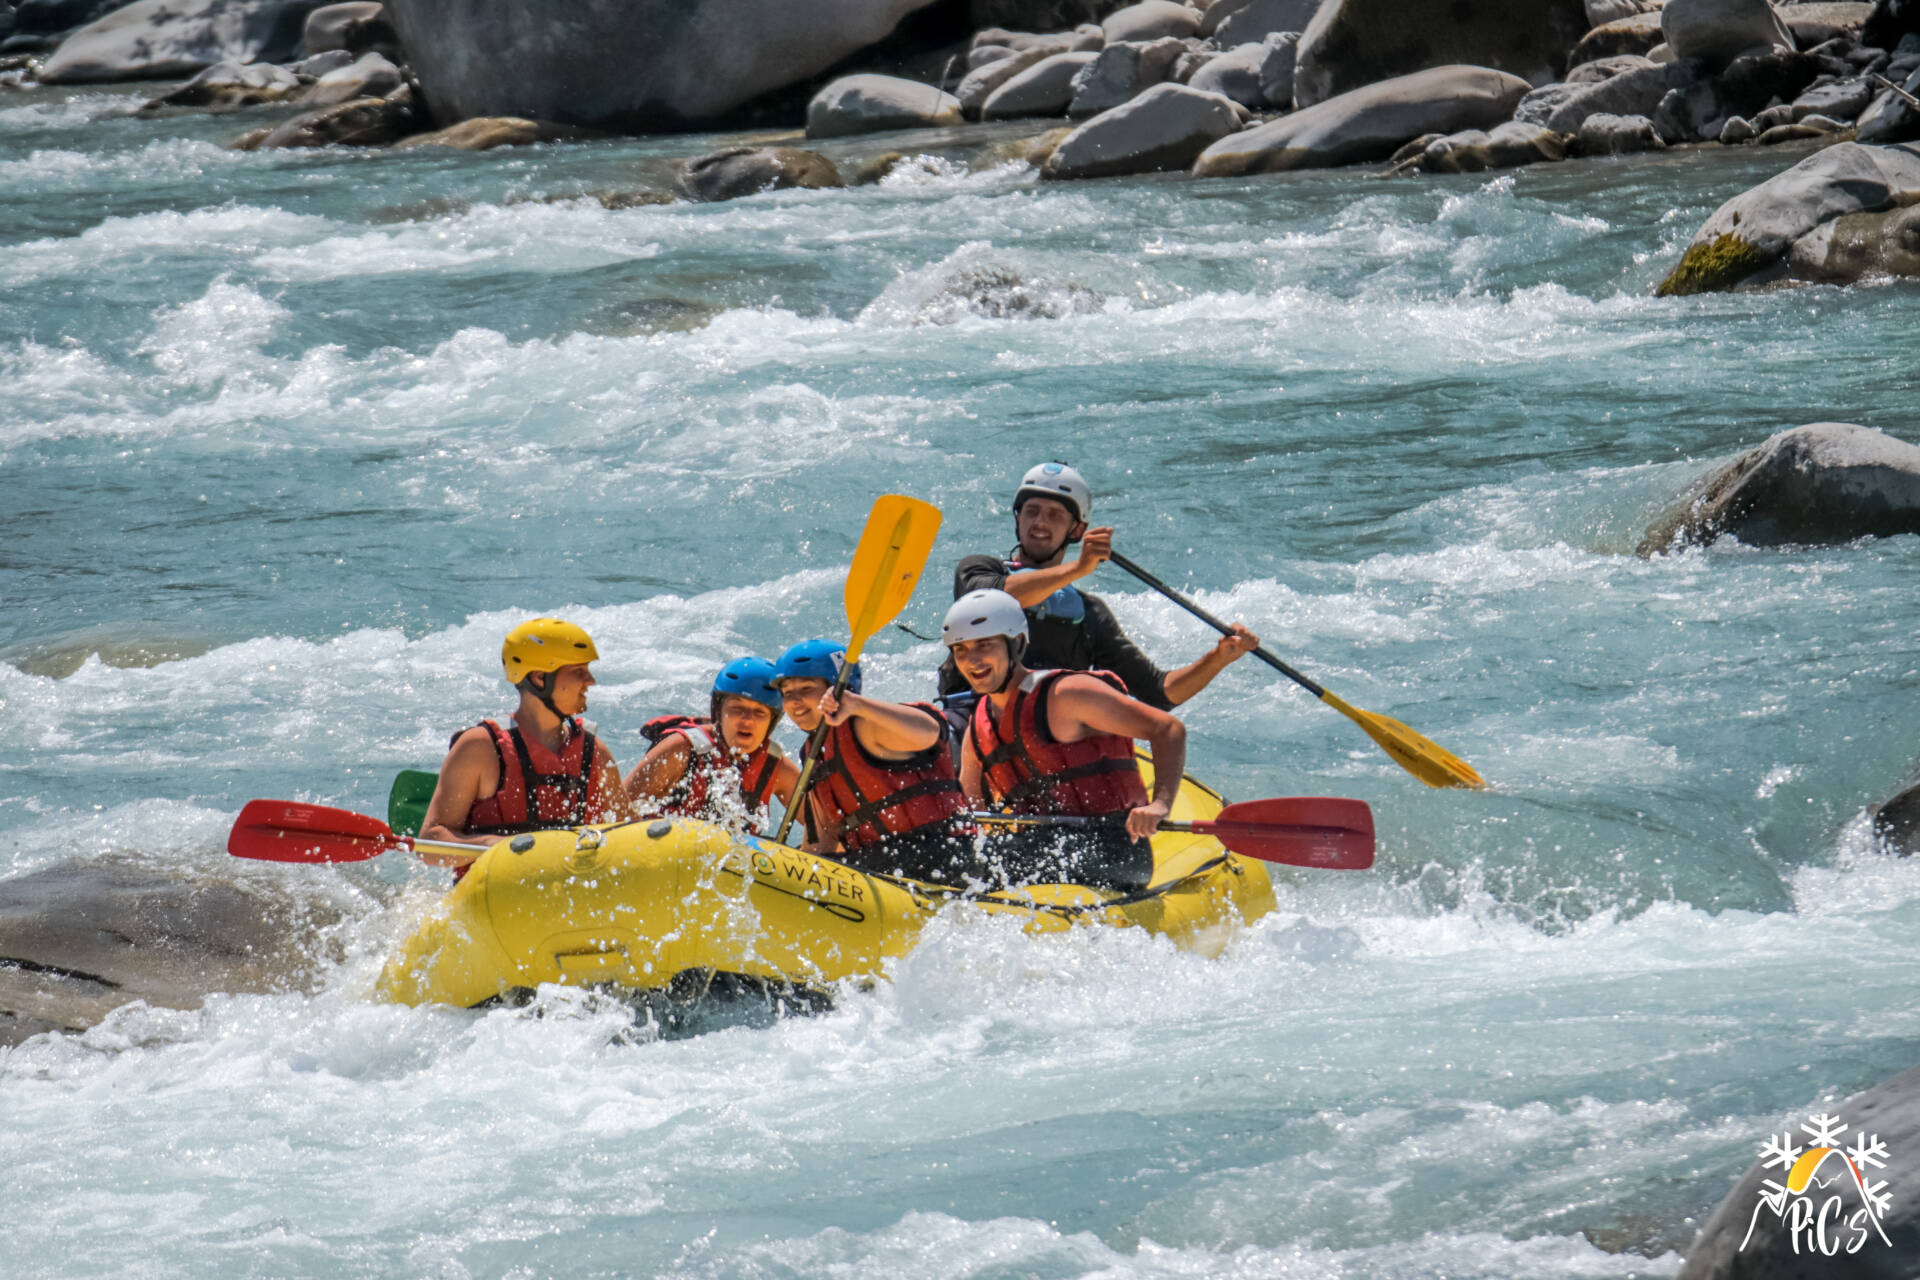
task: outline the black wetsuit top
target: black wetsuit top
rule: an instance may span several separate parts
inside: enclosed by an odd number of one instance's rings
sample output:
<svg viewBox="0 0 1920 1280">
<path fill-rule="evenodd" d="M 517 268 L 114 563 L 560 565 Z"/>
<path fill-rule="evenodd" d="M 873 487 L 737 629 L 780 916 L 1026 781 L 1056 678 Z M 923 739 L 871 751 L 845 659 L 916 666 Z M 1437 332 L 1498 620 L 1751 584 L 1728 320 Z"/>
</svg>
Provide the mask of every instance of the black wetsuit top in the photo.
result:
<svg viewBox="0 0 1920 1280">
<path fill-rule="evenodd" d="M 1163 711 L 1173 709 L 1164 689 L 1165 674 L 1127 636 L 1102 598 L 1069 585 L 1037 607 L 1026 609 L 1030 640 L 1022 663 L 1030 669 L 1110 670 L 1121 678 L 1132 698 Z M 956 569 L 954 587 L 955 599 L 975 589 L 1002 589 L 1010 573 L 1031 568 L 997 556 L 975 555 L 964 558 Z M 963 692 L 969 688 L 950 658 L 940 668 L 940 692 L 945 695 Z"/>
</svg>

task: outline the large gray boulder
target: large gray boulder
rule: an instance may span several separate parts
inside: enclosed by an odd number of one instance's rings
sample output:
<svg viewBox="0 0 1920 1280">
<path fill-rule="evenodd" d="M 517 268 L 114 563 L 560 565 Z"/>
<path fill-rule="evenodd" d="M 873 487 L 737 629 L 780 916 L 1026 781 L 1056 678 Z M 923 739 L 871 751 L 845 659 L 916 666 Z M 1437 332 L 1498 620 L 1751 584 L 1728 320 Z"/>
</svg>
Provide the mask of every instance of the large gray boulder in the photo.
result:
<svg viewBox="0 0 1920 1280">
<path fill-rule="evenodd" d="M 1781 432 L 1698 480 L 1668 512 L 1650 526 L 1638 548 L 1643 556 L 1685 545 L 1703 545 L 1729 534 L 1752 546 L 1846 543 L 1860 537 L 1920 533 L 1920 448 L 1869 428 L 1850 424 L 1818 423 Z"/>
<path fill-rule="evenodd" d="M 718 118 L 767 93 L 807 80 L 887 35 L 901 19 L 931 0 L 549 0 L 386 0 L 385 9 L 399 34 L 432 114 L 443 125 L 474 116 L 516 116 L 632 133 Z"/>
<path fill-rule="evenodd" d="M 340 959 L 338 944 L 327 942 L 324 931 L 342 919 L 337 904 L 299 900 L 265 876 L 216 877 L 190 872 L 161 872 L 129 862 L 68 863 L 0 882 L 0 1047 L 45 1031 L 84 1031 L 118 1007 L 137 1000 L 165 1008 L 198 1009 L 207 994 L 311 989 L 326 961 Z"/>
<path fill-rule="evenodd" d="M 1795 2 L 1779 7 L 1778 14 L 1793 36 L 1798 48 L 1809 49 L 1835 38 L 1857 39 L 1874 9 L 1870 3 L 1824 2 L 1805 3 Z"/>
<path fill-rule="evenodd" d="M 1600 81 L 1587 83 L 1564 95 L 1543 117 L 1542 123 L 1555 131 L 1578 134 L 1586 118 L 1599 114 L 1619 116 L 1652 116 L 1669 91 L 1688 87 L 1693 81 L 1691 69 L 1682 63 L 1634 67 Z"/>
<path fill-rule="evenodd" d="M 1008 56 L 979 66 L 968 72 L 953 92 L 966 119 L 977 120 L 988 97 L 1013 77 L 1054 54 L 1044 47 L 1024 50 L 1008 50 Z"/>
<path fill-rule="evenodd" d="M 45 62 L 38 75 L 43 83 L 79 83 L 189 77 L 219 62 L 281 62 L 291 57 L 297 48 L 307 14 L 320 6 L 320 0 L 138 0 L 72 33 Z"/>
<path fill-rule="evenodd" d="M 1665 148 L 1665 142 L 1656 131 L 1652 120 L 1645 116 L 1596 113 L 1582 121 L 1577 137 L 1580 151 L 1586 155 L 1621 155 Z"/>
<path fill-rule="evenodd" d="M 1454 0 L 1442 6 L 1427 0 L 1325 0 L 1302 36 L 1295 75 L 1295 105 L 1310 106 L 1362 86 L 1441 65 L 1476 65 L 1506 71 L 1538 85 L 1559 77 L 1566 64 L 1567 53 L 1588 29 L 1582 0 Z"/>
<path fill-rule="evenodd" d="M 1677 59 L 1697 59 L 1712 67 L 1725 66 L 1736 57 L 1753 49 L 1774 46 L 1796 48 L 1791 32 L 1768 0 L 1672 0 L 1660 11 L 1663 37 Z"/>
<path fill-rule="evenodd" d="M 7 54 L 42 52 L 54 48 L 69 32 L 94 22 L 126 4 L 130 0 L 20 0 L 12 9 L 12 26 L 8 28 L 4 14 L 0 14 L 0 37 L 6 42 L 0 48 Z"/>
<path fill-rule="evenodd" d="M 1197 9 L 1168 0 L 1144 0 L 1118 10 L 1109 16 L 1100 24 L 1107 44 L 1123 41 L 1147 41 L 1169 36 L 1180 38 L 1197 35 L 1202 15 Z"/>
<path fill-rule="evenodd" d="M 1627 17 L 1648 12 L 1657 12 L 1667 0 L 1585 0 L 1585 10 L 1589 23 L 1596 27 Z"/>
<path fill-rule="evenodd" d="M 1082 69 L 1092 64 L 1099 55 L 1090 51 L 1053 55 L 1017 74 L 987 97 L 981 108 L 981 118 L 988 121 L 1036 116 L 1064 116 L 1076 90 L 1075 82 Z"/>
<path fill-rule="evenodd" d="M 1864 1207 L 1847 1165 L 1830 1156 L 1800 1193 L 1778 1194 L 1789 1185 L 1789 1171 L 1772 1156 L 1753 1165 L 1717 1207 L 1690 1248 L 1679 1280 L 1911 1280 L 1920 1254 L 1920 1068 L 1915 1068 L 1850 1098 L 1837 1108 L 1817 1103 L 1782 1143 L 1774 1133 L 1756 1136 L 1801 1153 L 1822 1146 L 1843 1150 L 1876 1194 L 1885 1194 L 1884 1211 L 1858 1221 L 1858 1232 L 1847 1223 Z M 1793 1219 L 1830 1213 L 1824 1232 L 1794 1230 Z M 1814 1113 L 1833 1117 L 1823 1129 L 1830 1141 L 1815 1142 Z M 1762 1197 L 1771 1195 L 1788 1214 L 1777 1212 Z M 1839 1200 L 1836 1218 L 1827 1208 L 1830 1198 Z"/>
<path fill-rule="evenodd" d="M 906 129 L 949 127 L 963 122 L 960 100 L 931 85 L 902 78 L 875 74 L 858 74 L 835 79 L 815 95 L 808 106 L 806 132 L 808 138 L 830 138 Z"/>
<path fill-rule="evenodd" d="M 350 0 L 345 3 L 329 3 L 312 11 L 305 20 L 302 44 L 308 56 L 335 51 L 348 52 L 356 57 L 369 52 L 377 52 L 395 62 L 403 61 L 397 34 L 386 15 L 383 5 L 372 0 Z"/>
<path fill-rule="evenodd" d="M 1846 214 L 1823 223 L 1793 243 L 1785 261 L 1784 279 L 1844 285 L 1870 278 L 1920 277 L 1920 206 L 1908 206 L 1877 212 Z"/>
<path fill-rule="evenodd" d="M 1592 28 L 1574 48 L 1568 62 L 1574 67 L 1595 60 L 1633 54 L 1644 55 L 1664 42 L 1658 9 L 1615 19 Z"/>
<path fill-rule="evenodd" d="M 677 175 L 677 185 L 682 194 L 695 201 L 717 202 L 780 189 L 832 189 L 845 185 L 833 162 L 815 152 L 791 147 L 733 147 L 684 162 Z"/>
<path fill-rule="evenodd" d="M 509 117 L 478 117 L 442 129 L 405 138 L 394 144 L 394 149 L 441 148 L 466 151 L 485 151 L 502 147 L 577 140 L 595 135 L 576 126 L 566 126 Z"/>
<path fill-rule="evenodd" d="M 300 93 L 304 85 L 293 71 L 273 64 L 220 62 L 203 71 L 183 85 L 146 103 L 140 110 L 142 114 L 151 114 L 170 109 L 189 109 L 219 111 L 285 101 Z"/>
<path fill-rule="evenodd" d="M 1916 96 L 1916 90 L 1920 88 L 1920 69 L 1915 69 L 1899 85 L 1905 95 L 1884 89 L 1861 115 L 1857 123 L 1857 140 L 1863 143 L 1880 144 L 1920 139 L 1920 110 L 1907 100 L 1907 96 Z"/>
<path fill-rule="evenodd" d="M 1706 220 L 1679 263 L 1656 288 L 1657 296 L 1678 296 L 1729 289 L 1744 283 L 1764 283 L 1786 275 L 1788 258 L 1796 243 L 1824 224 L 1846 215 L 1881 212 L 1920 201 L 1920 150 L 1912 145 L 1877 147 L 1843 142 L 1819 151 L 1788 170 L 1727 201 Z"/>
<path fill-rule="evenodd" d="M 1573 138 L 1538 125 L 1513 119 L 1490 130 L 1469 130 L 1426 141 L 1416 154 L 1407 157 L 1391 172 L 1473 173 L 1565 159 Z"/>
<path fill-rule="evenodd" d="M 1206 147 L 1241 127 L 1241 115 L 1233 102 L 1221 95 L 1178 84 L 1161 84 L 1079 126 L 1058 143 L 1042 170 L 1042 177 L 1053 179 L 1090 178 L 1187 168 Z"/>
<path fill-rule="evenodd" d="M 1091 63 L 1076 76 L 1068 114 L 1074 117 L 1093 116 L 1123 104 L 1149 88 L 1173 78 L 1175 64 L 1187 50 L 1185 42 L 1179 38 L 1163 37 L 1154 40 L 1113 42 L 1106 45 Z"/>
<path fill-rule="evenodd" d="M 1424 134 L 1450 134 L 1472 129 L 1488 129 L 1507 120 L 1529 87 L 1526 80 L 1484 67 L 1447 65 L 1358 89 L 1223 139 L 1198 156 L 1192 171 L 1195 176 L 1229 176 L 1385 160 L 1409 140 Z"/>
<path fill-rule="evenodd" d="M 1901 856 L 1920 854 L 1920 784 L 1903 791 L 1879 807 L 1874 813 L 1873 826 L 1876 837 L 1885 843 L 1891 851 Z"/>
<path fill-rule="evenodd" d="M 302 104 L 315 107 L 327 106 L 362 98 L 385 98 L 400 89 L 406 83 L 401 70 L 379 52 L 368 52 L 348 65 L 322 75 L 298 98 Z"/>
<path fill-rule="evenodd" d="M 1294 99 L 1293 88 L 1300 34 L 1292 32 L 1284 32 L 1268 36 L 1263 43 L 1264 53 L 1261 77 L 1261 90 L 1268 108 L 1281 111 L 1290 110 Z"/>
<path fill-rule="evenodd" d="M 1210 37 L 1224 49 L 1249 43 L 1259 43 L 1275 32 L 1304 32 L 1319 6 L 1321 0 L 1217 0 L 1202 18 L 1201 34 Z"/>
<path fill-rule="evenodd" d="M 246 134 L 227 145 L 236 150 L 306 149 L 333 146 L 364 147 L 386 147 L 423 130 L 423 120 L 408 91 L 403 90 L 387 98 L 360 98 L 307 111 L 277 126 L 266 127 Z"/>
<path fill-rule="evenodd" d="M 1188 84 L 1210 94 L 1218 94 L 1254 111 L 1260 111 L 1267 106 L 1267 96 L 1260 83 L 1261 72 L 1267 64 L 1268 47 L 1263 44 L 1240 44 L 1216 58 L 1208 59 L 1208 63 L 1193 73 Z M 1288 55 L 1288 71 L 1292 71 L 1292 56 Z M 1292 75 L 1288 75 L 1285 82 L 1292 87 Z"/>
</svg>

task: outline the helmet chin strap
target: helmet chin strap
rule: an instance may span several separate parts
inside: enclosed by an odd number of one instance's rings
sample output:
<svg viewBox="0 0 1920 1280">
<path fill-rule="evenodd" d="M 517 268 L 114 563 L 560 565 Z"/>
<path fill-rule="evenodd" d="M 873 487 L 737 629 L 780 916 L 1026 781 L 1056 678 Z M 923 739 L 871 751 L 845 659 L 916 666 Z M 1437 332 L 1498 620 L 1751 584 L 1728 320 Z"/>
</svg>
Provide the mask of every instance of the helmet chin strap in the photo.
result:
<svg viewBox="0 0 1920 1280">
<path fill-rule="evenodd" d="M 550 671 L 543 673 L 531 673 L 523 680 L 521 688 L 529 693 L 544 706 L 560 721 L 562 734 L 569 732 L 569 718 L 560 712 L 554 702 L 552 686 L 554 679 L 554 673 Z M 534 676 L 544 674 L 546 678 L 543 683 L 535 683 Z"/>
</svg>

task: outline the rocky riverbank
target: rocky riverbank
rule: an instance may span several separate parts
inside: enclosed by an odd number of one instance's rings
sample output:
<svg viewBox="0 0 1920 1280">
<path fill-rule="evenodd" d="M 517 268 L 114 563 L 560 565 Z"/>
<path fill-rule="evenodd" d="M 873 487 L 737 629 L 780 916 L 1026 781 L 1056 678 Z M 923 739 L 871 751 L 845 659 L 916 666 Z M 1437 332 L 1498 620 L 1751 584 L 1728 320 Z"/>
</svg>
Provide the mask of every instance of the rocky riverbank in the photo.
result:
<svg viewBox="0 0 1920 1280">
<path fill-rule="evenodd" d="M 1920 135 L 1920 12 L 1903 2 L 1767 4 L 1767 0 L 1515 0 L 1455 6 L 1444 23 L 1411 0 L 971 0 L 839 0 L 829 13 L 774 4 L 686 6 L 587 4 L 560 24 L 534 4 L 499 13 L 464 0 L 394 0 L 321 5 L 308 0 L 24 0 L 0 20 L 13 82 L 67 83 L 187 77 L 146 104 L 146 113 L 298 107 L 299 113 L 236 136 L 235 148 L 437 146 L 475 150 L 753 118 L 825 140 L 1006 121 L 1030 122 L 1037 139 L 1017 154 L 1055 181 L 1174 171 L 1200 178 L 1367 164 L 1390 176 L 1470 172 L 1681 147 L 1812 145 L 1817 153 L 1718 211 L 1659 287 L 1670 295 L 1792 280 L 1839 281 L 1920 274 L 1920 159 L 1900 144 Z M 764 153 L 693 157 L 675 190 L 624 197 L 722 199 L 788 186 L 847 186 L 885 171 L 884 164 L 842 174 L 826 156 L 792 147 Z"/>
</svg>

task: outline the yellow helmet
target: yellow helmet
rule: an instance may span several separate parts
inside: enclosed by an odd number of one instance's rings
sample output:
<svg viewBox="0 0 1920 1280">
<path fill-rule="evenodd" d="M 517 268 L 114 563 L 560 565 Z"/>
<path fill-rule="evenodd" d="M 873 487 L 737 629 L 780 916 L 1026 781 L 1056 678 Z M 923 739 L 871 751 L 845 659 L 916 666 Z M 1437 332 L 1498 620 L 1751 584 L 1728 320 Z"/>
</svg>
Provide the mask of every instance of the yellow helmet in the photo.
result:
<svg viewBox="0 0 1920 1280">
<path fill-rule="evenodd" d="M 597 660 L 599 656 L 592 640 L 582 628 L 569 622 L 551 618 L 537 618 L 518 625 L 508 632 L 503 643 L 502 658 L 505 676 L 509 683 L 518 686 L 531 672 L 551 672 L 566 666 L 582 664 Z"/>
</svg>

